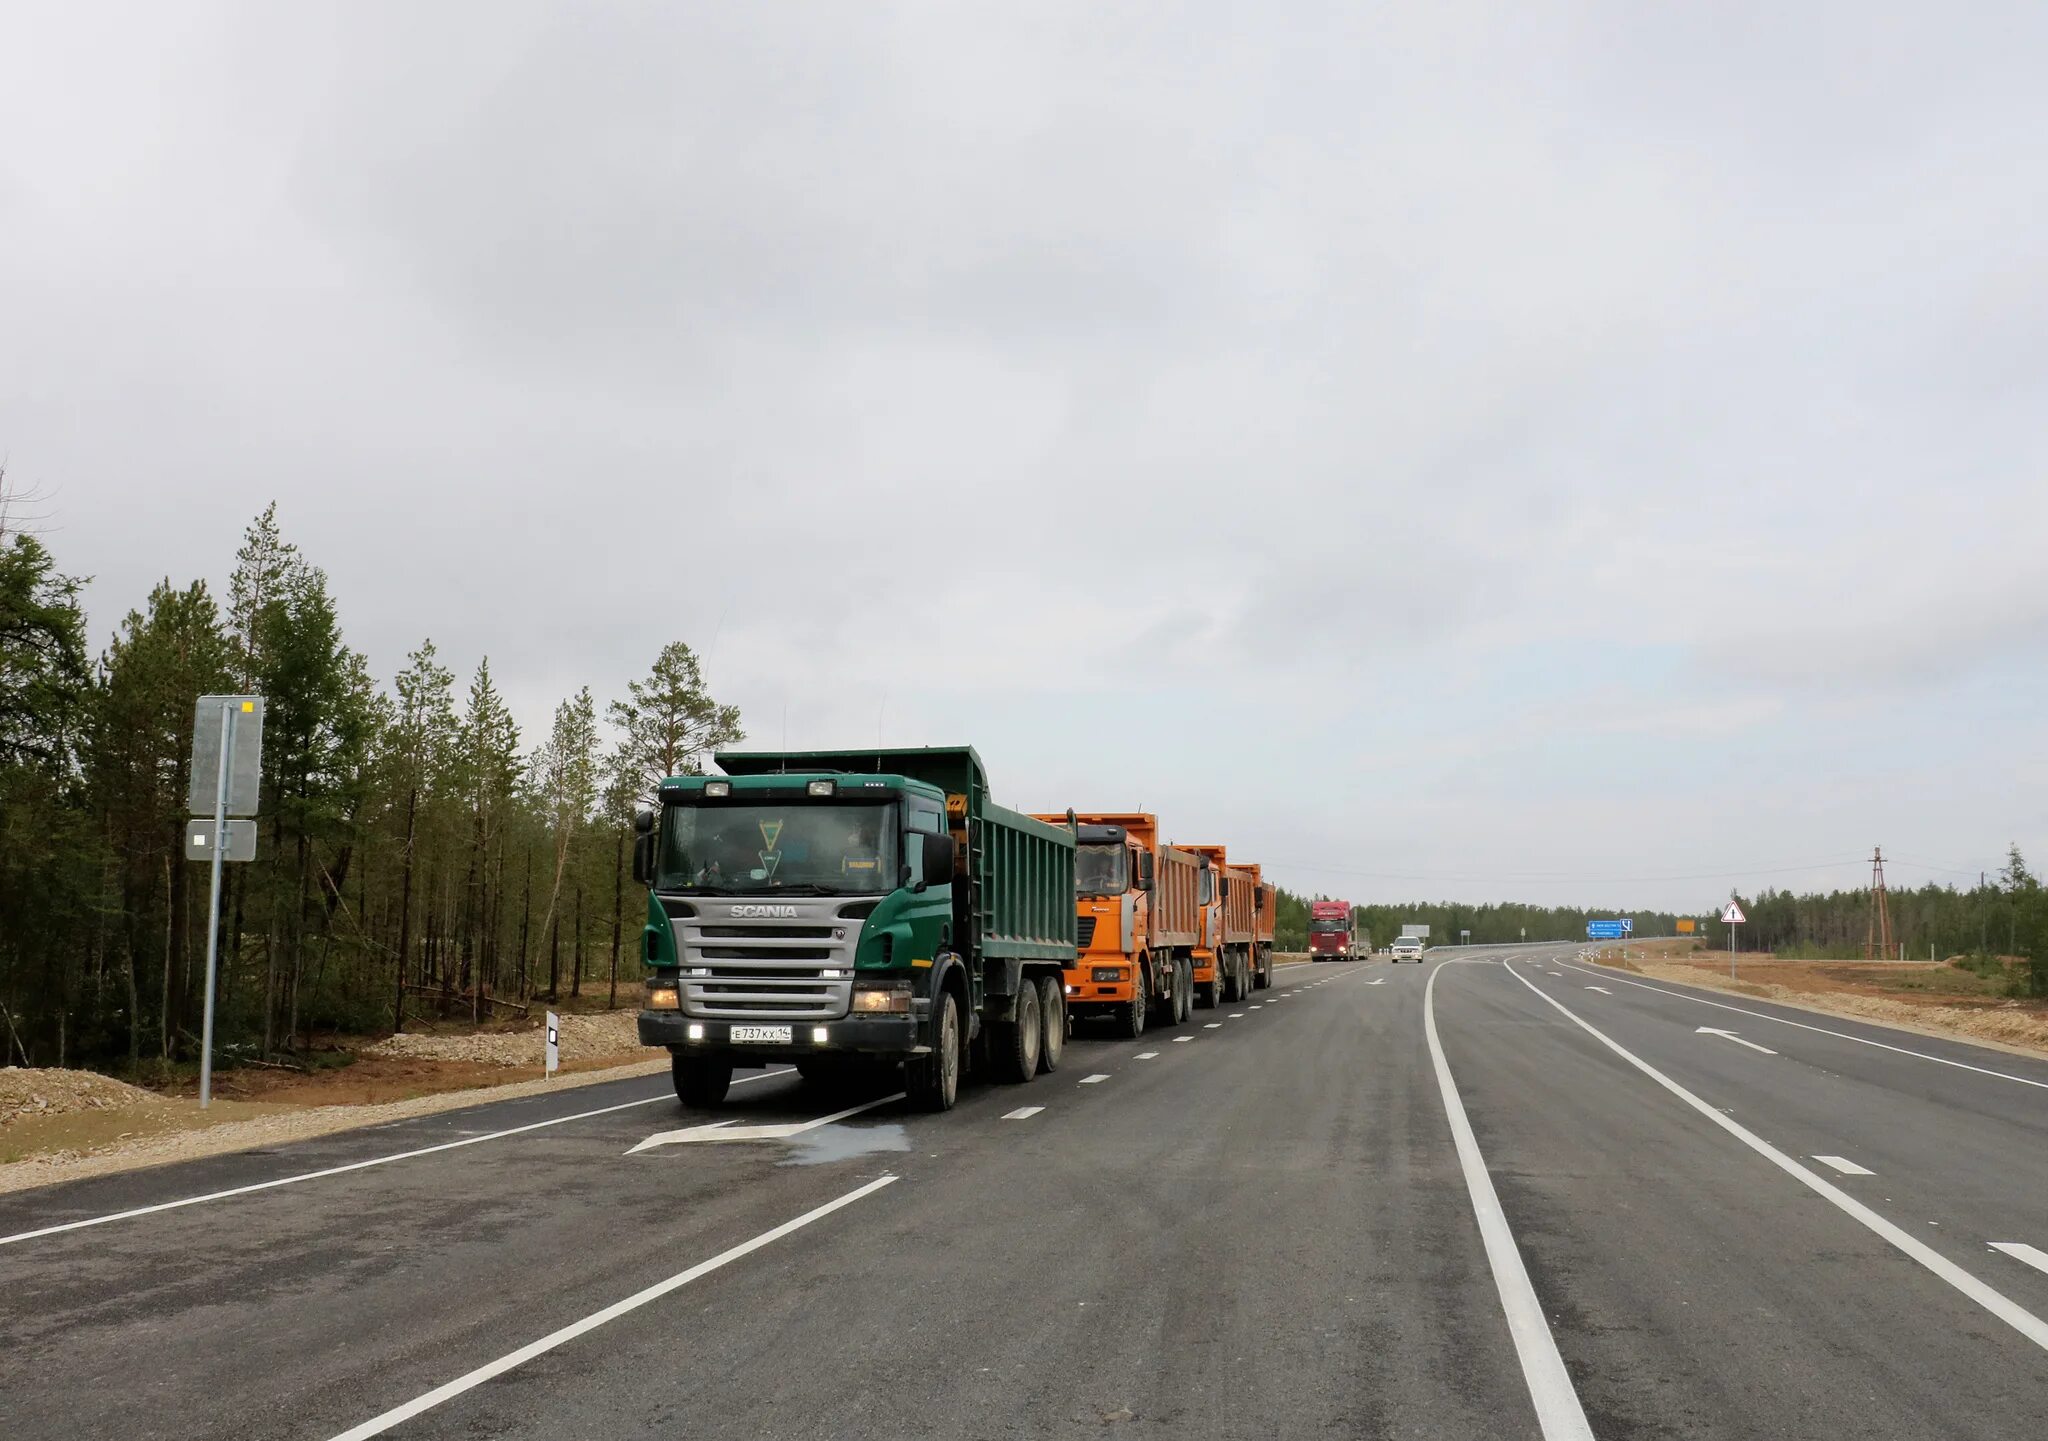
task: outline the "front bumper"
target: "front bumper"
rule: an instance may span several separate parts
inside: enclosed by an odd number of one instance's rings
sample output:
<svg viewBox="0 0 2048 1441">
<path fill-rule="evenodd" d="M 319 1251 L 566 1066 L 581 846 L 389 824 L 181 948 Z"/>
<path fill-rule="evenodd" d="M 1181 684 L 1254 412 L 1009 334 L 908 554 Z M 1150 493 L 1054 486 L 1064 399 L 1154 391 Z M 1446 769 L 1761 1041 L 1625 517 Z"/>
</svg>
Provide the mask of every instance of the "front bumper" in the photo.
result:
<svg viewBox="0 0 2048 1441">
<path fill-rule="evenodd" d="M 729 1034 L 734 1024 L 759 1024 L 695 1019 L 674 1011 L 642 1011 L 637 1018 L 640 1044 L 685 1054 L 727 1056 L 741 1064 L 761 1064 L 825 1053 L 903 1056 L 929 1052 L 925 1021 L 918 1015 L 851 1016 L 829 1021 L 789 1021 L 791 1040 L 787 1043 L 733 1043 Z M 690 1028 L 700 1028 L 701 1034 L 693 1040 Z"/>
</svg>

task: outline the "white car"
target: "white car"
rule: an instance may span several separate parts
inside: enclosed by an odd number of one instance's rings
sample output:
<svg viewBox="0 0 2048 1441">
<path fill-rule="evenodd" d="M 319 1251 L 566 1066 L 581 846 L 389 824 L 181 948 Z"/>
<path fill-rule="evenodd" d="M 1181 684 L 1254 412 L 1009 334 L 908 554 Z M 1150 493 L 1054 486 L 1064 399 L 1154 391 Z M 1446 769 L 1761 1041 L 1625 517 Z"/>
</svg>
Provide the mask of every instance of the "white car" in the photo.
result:
<svg viewBox="0 0 2048 1441">
<path fill-rule="evenodd" d="M 1397 963 L 1411 959 L 1419 963 L 1424 962 L 1424 944 L 1418 937 L 1404 936 L 1395 941 L 1390 952 L 1392 962 Z"/>
</svg>

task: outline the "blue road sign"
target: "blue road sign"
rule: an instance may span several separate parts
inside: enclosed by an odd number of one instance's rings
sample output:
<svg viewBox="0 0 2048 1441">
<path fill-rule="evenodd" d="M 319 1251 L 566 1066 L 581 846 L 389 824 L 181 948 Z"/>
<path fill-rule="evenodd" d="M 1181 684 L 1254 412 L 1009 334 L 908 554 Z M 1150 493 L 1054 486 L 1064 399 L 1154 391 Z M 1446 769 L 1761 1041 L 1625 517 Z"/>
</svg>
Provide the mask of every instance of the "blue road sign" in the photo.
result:
<svg viewBox="0 0 2048 1441">
<path fill-rule="evenodd" d="M 1587 936 L 1588 940 L 1620 939 L 1629 933 L 1630 923 L 1619 920 L 1589 920 L 1587 924 Z"/>
</svg>

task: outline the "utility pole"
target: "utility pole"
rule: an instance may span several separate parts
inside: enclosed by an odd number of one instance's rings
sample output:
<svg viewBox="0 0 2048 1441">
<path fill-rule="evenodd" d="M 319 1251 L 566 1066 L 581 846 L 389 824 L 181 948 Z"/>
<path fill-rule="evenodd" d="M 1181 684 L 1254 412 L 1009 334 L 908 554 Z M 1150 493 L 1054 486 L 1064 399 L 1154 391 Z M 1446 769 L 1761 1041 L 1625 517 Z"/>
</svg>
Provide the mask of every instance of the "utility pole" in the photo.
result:
<svg viewBox="0 0 2048 1441">
<path fill-rule="evenodd" d="M 1873 870 L 1871 908 L 1866 940 L 1866 961 L 1875 958 L 1891 959 L 1893 954 L 1893 942 L 1888 910 L 1886 882 L 1881 847 L 1874 849 L 1872 861 Z"/>
</svg>

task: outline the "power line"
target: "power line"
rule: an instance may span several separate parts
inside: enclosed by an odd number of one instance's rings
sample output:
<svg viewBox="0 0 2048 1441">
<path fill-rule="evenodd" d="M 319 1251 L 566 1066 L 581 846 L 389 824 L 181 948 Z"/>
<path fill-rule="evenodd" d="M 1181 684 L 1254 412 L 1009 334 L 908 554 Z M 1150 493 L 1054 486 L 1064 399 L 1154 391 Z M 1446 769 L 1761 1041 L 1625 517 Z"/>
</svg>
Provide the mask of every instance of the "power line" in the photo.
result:
<svg viewBox="0 0 2048 1441">
<path fill-rule="evenodd" d="M 1540 881 L 1560 881 L 1583 885 L 1652 883 L 1699 880 L 1739 879 L 1752 877 L 1835 869 L 1867 863 L 1868 857 L 1853 857 L 1842 860 L 1793 866 L 1755 867 L 1721 872 L 1650 876 L 1591 877 L 1569 872 L 1491 872 L 1481 875 L 1402 873 L 1307 865 L 1281 861 L 1271 863 L 1277 868 L 1371 879 L 1386 879 L 1429 882 L 1486 882 L 1500 880 Z"/>
</svg>

